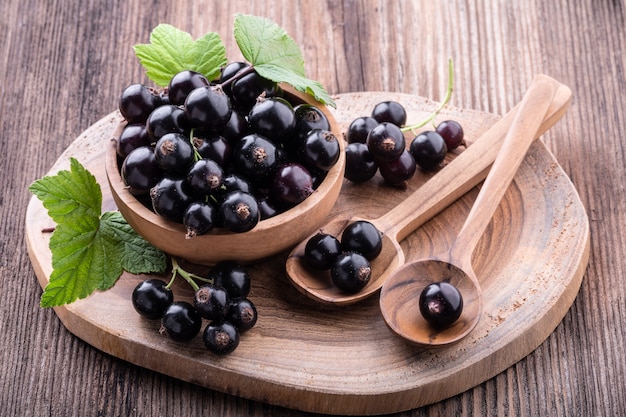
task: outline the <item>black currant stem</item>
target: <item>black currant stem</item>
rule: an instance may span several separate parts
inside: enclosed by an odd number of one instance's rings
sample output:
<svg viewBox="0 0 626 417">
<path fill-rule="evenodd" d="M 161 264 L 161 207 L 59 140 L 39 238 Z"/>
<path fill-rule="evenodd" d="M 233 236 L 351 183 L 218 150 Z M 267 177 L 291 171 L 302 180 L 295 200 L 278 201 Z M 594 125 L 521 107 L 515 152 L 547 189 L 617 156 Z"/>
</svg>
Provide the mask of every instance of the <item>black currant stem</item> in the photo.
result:
<svg viewBox="0 0 626 417">
<path fill-rule="evenodd" d="M 248 65 L 250 66 L 244 68 L 240 70 L 231 77 L 222 83 L 216 85 L 220 87 L 221 88 L 225 88 L 223 87 L 231 84 L 242 77 L 255 71 L 255 69 L 253 65 Z"/>
<path fill-rule="evenodd" d="M 203 159 L 202 155 L 199 153 L 193 139 L 194 139 L 194 137 L 195 129 L 192 128 L 190 132 L 190 135 L 189 140 L 192 146 L 194 154 L 194 161 L 198 161 L 202 159 Z"/>
<path fill-rule="evenodd" d="M 204 278 L 192 273 L 188 272 L 181 267 L 176 259 L 172 257 L 171 259 L 172 263 L 172 277 L 170 281 L 165 287 L 170 288 L 174 281 L 177 275 L 182 276 L 191 286 L 196 292 L 199 288 L 198 284 L 193 280 L 198 280 L 204 282 L 212 282 L 212 280 Z"/>
<path fill-rule="evenodd" d="M 454 86 L 454 69 L 453 62 L 451 58 L 449 58 L 448 73 L 448 83 L 447 88 L 446 95 L 444 99 L 436 110 L 424 120 L 416 124 L 411 125 L 401 128 L 402 132 L 406 132 L 411 131 L 416 134 L 415 130 L 420 128 L 424 126 L 435 119 L 435 118 L 440 112 L 448 103 L 451 98 Z"/>
</svg>

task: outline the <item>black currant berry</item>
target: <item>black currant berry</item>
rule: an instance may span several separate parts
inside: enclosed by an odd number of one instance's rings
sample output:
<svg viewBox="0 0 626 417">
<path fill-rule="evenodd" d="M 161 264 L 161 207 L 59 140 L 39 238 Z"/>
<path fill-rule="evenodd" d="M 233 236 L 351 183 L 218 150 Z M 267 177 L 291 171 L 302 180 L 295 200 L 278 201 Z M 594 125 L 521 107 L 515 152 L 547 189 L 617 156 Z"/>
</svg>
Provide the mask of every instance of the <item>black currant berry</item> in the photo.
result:
<svg viewBox="0 0 626 417">
<path fill-rule="evenodd" d="M 237 61 L 227 64 L 221 71 L 219 81 L 220 85 L 224 85 L 222 87 L 225 93 L 231 96 L 231 83 L 226 81 L 232 80 L 232 78 L 243 70 L 250 67 L 249 63 Z"/>
<path fill-rule="evenodd" d="M 378 121 L 379 123 L 388 122 L 392 123 L 399 127 L 405 126 L 407 119 L 407 114 L 405 108 L 399 103 L 395 101 L 384 101 L 377 104 L 373 109 L 371 117 Z"/>
<path fill-rule="evenodd" d="M 433 131 L 425 131 L 416 136 L 412 141 L 409 147 L 409 151 L 415 160 L 417 166 L 426 171 L 431 171 L 437 169 L 444 160 L 447 152 L 447 148 L 444 139 L 437 133 Z"/>
<path fill-rule="evenodd" d="M 382 249 L 382 240 L 381 233 L 371 222 L 360 220 L 351 223 L 343 230 L 341 237 L 341 246 L 343 251 L 348 252 L 356 252 L 371 260 L 377 257 L 380 253 Z"/>
<path fill-rule="evenodd" d="M 205 76 L 197 72 L 189 70 L 184 70 L 173 76 L 168 85 L 168 95 L 171 104 L 178 105 L 183 105 L 189 93 L 195 89 L 201 87 L 209 86 L 209 82 Z"/>
<path fill-rule="evenodd" d="M 210 320 L 223 320 L 226 316 L 228 312 L 230 304 L 230 299 L 226 290 L 222 287 L 212 284 L 204 284 L 195 292 L 193 300 L 195 308 L 202 318 Z"/>
<path fill-rule="evenodd" d="M 341 151 L 339 141 L 331 131 L 318 129 L 313 129 L 299 141 L 298 152 L 298 157 L 301 163 L 310 170 L 327 171 L 333 167 L 339 159 Z"/>
<path fill-rule="evenodd" d="M 257 202 L 260 214 L 260 219 L 263 220 L 276 216 L 282 212 L 281 207 L 271 199 L 269 195 L 259 195 L 255 198 L 257 198 Z"/>
<path fill-rule="evenodd" d="M 432 326 L 439 329 L 448 327 L 454 323 L 461 315 L 463 307 L 463 300 L 461 294 L 455 286 L 446 282 L 429 284 L 420 294 L 419 303 L 420 312 L 428 323 Z"/>
<path fill-rule="evenodd" d="M 346 135 L 346 141 L 349 143 L 366 143 L 367 137 L 370 131 L 380 124 L 374 118 L 367 116 L 363 116 L 355 119 L 351 122 L 347 130 Z"/>
<path fill-rule="evenodd" d="M 187 181 L 197 196 L 204 196 L 209 195 L 217 191 L 222 186 L 224 174 L 220 165 L 216 162 L 210 159 L 201 159 L 193 163 L 186 176 Z"/>
<path fill-rule="evenodd" d="M 310 196 L 314 192 L 312 175 L 303 165 L 296 163 L 288 163 L 281 166 L 275 174 L 271 187 L 271 191 L 272 195 L 278 202 L 287 206 L 292 206 L 300 203 Z"/>
<path fill-rule="evenodd" d="M 215 134 L 210 134 L 206 136 L 197 136 L 192 139 L 192 143 L 199 155 L 205 158 L 213 160 L 223 168 L 225 168 L 229 166 L 231 162 L 232 152 L 232 147 L 228 140 L 222 136 Z"/>
<path fill-rule="evenodd" d="M 156 143 L 154 151 L 156 161 L 164 172 L 174 175 L 182 175 L 186 173 L 195 160 L 195 155 L 193 147 L 186 137 L 179 133 L 168 133 L 161 137 Z"/>
<path fill-rule="evenodd" d="M 250 134 L 241 139 L 234 149 L 234 167 L 249 181 L 259 184 L 267 185 L 280 165 L 282 164 L 285 159 L 284 155 L 279 147 L 263 136 L 256 134 Z"/>
<path fill-rule="evenodd" d="M 182 179 L 177 179 L 165 177 L 150 190 L 150 195 L 153 209 L 155 213 L 162 216 L 167 219 L 175 222 L 182 223 L 184 214 L 186 210 L 193 200 L 193 192 L 187 183 Z"/>
<path fill-rule="evenodd" d="M 249 294 L 251 283 L 251 279 L 246 267 L 235 261 L 221 261 L 212 267 L 207 277 L 208 279 L 212 279 L 215 285 L 222 287 L 226 290 L 231 299 L 245 298 Z"/>
<path fill-rule="evenodd" d="M 185 116 L 185 112 L 177 106 L 171 105 L 162 105 L 155 109 L 148 117 L 146 124 L 146 128 L 147 132 L 154 141 L 169 133 L 177 133 L 181 134 L 185 133 L 187 126 L 187 122 Z"/>
<path fill-rule="evenodd" d="M 202 323 L 202 318 L 190 303 L 183 301 L 178 301 L 171 304 L 164 313 L 161 322 L 162 326 L 160 331 L 167 334 L 172 340 L 184 342 L 193 339 L 200 331 Z"/>
<path fill-rule="evenodd" d="M 262 96 L 252 108 L 248 116 L 248 120 L 251 130 L 267 138 L 276 144 L 289 142 L 291 139 L 295 129 L 296 121 L 294 110 L 291 104 L 286 100 L 280 97 L 264 98 Z"/>
<path fill-rule="evenodd" d="M 197 201 L 191 203 L 184 212 L 182 221 L 186 231 L 186 238 L 189 239 L 199 235 L 203 235 L 208 233 L 217 225 L 218 219 L 218 215 L 217 208 L 209 202 L 203 202 Z"/>
<path fill-rule="evenodd" d="M 232 108 L 229 97 L 224 92 L 221 88 L 212 86 L 198 88 L 189 93 L 186 99 L 184 107 L 184 111 L 190 126 L 207 131 L 216 132 L 223 128 L 231 118 Z"/>
<path fill-rule="evenodd" d="M 153 149 L 148 146 L 142 146 L 132 151 L 124 160 L 121 167 L 121 176 L 130 193 L 136 196 L 140 196 L 147 195 L 154 186 L 160 181 L 163 176 L 163 172 L 160 168 L 156 160 Z"/>
<path fill-rule="evenodd" d="M 436 127 L 435 131 L 441 135 L 445 142 L 448 151 L 454 150 L 460 145 L 464 144 L 464 132 L 462 126 L 457 122 L 453 120 L 448 120 L 440 123 Z"/>
<path fill-rule="evenodd" d="M 279 91 L 278 83 L 274 82 L 261 76 L 255 71 L 238 78 L 231 86 L 231 95 L 234 104 L 241 113 L 248 114 L 251 109 L 255 104 L 258 98 L 262 95 L 266 98 L 272 97 L 277 95 Z"/>
<path fill-rule="evenodd" d="M 157 107 L 161 105 L 161 100 L 159 95 L 154 89 L 142 84 L 133 84 L 124 89 L 120 97 L 119 106 L 120 114 L 130 123 L 145 123 L 148 117 Z"/>
<path fill-rule="evenodd" d="M 330 270 L 332 280 L 335 285 L 342 290 L 349 293 L 356 293 L 365 287 L 371 277 L 371 267 L 369 261 L 361 254 L 354 252 L 344 252 L 337 257 Z"/>
<path fill-rule="evenodd" d="M 232 191 L 225 196 L 220 206 L 220 214 L 224 227 L 233 232 L 240 233 L 248 231 L 252 229 L 258 224 L 260 217 L 256 200 L 251 194 L 239 191 Z"/>
<path fill-rule="evenodd" d="M 375 175 L 378 169 L 378 163 L 371 154 L 366 144 L 358 142 L 354 142 L 346 145 L 345 152 L 346 159 L 345 166 L 344 177 L 350 181 L 356 183 L 361 183 L 369 180 Z"/>
<path fill-rule="evenodd" d="M 403 134 L 399 127 L 392 123 L 387 122 L 383 122 L 370 131 L 367 137 L 366 143 L 371 154 L 378 161 L 390 161 L 398 158 L 406 148 L 405 139 Z"/>
<path fill-rule="evenodd" d="M 331 129 L 330 122 L 324 112 L 317 107 L 311 104 L 306 103 L 304 104 L 300 104 L 294 107 L 295 118 L 296 120 L 295 132 L 296 136 L 304 136 L 308 134 L 308 132 L 314 129 L 318 129 L 330 131 Z"/>
<path fill-rule="evenodd" d="M 387 183 L 393 186 L 406 186 L 406 181 L 410 179 L 414 174 L 416 170 L 416 164 L 415 160 L 409 151 L 405 149 L 398 159 L 390 161 L 380 162 L 379 165 L 379 171 L 381 175 Z"/>
<path fill-rule="evenodd" d="M 235 301 L 231 302 L 226 320 L 237 328 L 240 333 L 243 333 L 249 330 L 256 324 L 258 316 L 255 305 L 249 300 L 244 298 L 242 298 Z"/>
<path fill-rule="evenodd" d="M 341 244 L 337 238 L 327 233 L 319 232 L 308 240 L 305 246 L 304 257 L 308 264 L 317 269 L 330 269 L 335 260 L 342 252 Z"/>
<path fill-rule="evenodd" d="M 145 123 L 139 124 L 128 124 L 122 131 L 116 143 L 116 152 L 119 157 L 124 158 L 133 150 L 142 146 L 150 146 L 151 140 L 146 130 Z"/>
<path fill-rule="evenodd" d="M 220 134 L 227 140 L 232 144 L 236 144 L 239 140 L 250 133 L 250 129 L 246 117 L 237 111 L 233 110 L 230 118 L 226 125 L 220 130 Z"/>
<path fill-rule="evenodd" d="M 164 281 L 157 279 L 148 279 L 138 284 L 134 289 L 132 295 L 132 303 L 135 310 L 142 316 L 152 320 L 159 319 L 163 316 L 166 310 L 173 301 L 173 294 Z"/>
<path fill-rule="evenodd" d="M 203 333 L 203 341 L 208 350 L 216 354 L 221 355 L 231 353 L 237 348 L 240 339 L 238 330 L 234 325 L 225 321 L 223 322 L 212 322 L 208 324 Z"/>
</svg>

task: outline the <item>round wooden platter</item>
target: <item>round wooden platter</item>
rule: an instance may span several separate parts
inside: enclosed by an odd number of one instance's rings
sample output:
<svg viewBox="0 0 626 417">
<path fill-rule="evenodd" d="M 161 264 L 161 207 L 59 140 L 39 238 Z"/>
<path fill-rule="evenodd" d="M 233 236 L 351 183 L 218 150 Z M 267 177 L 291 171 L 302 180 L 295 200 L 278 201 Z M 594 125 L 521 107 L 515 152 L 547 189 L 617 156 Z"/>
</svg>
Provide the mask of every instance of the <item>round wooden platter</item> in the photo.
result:
<svg viewBox="0 0 626 417">
<path fill-rule="evenodd" d="M 159 333 L 159 323 L 141 319 L 132 306 L 129 298 L 135 285 L 146 277 L 124 274 L 112 289 L 55 309 L 66 329 L 102 351 L 132 363 L 186 381 L 242 397 L 309 412 L 346 415 L 374 415 L 412 409 L 456 395 L 500 373 L 533 351 L 546 339 L 566 314 L 578 293 L 589 255 L 589 228 L 587 215 L 570 180 L 541 141 L 536 141 L 530 151 L 474 254 L 474 267 L 483 287 L 485 311 L 476 329 L 460 343 L 440 349 L 417 348 L 394 336 L 385 324 L 379 311 L 377 294 L 358 304 L 345 307 L 321 306 L 294 290 L 285 274 L 286 253 L 249 267 L 253 282 L 250 298 L 258 308 L 259 318 L 256 327 L 244 334 L 235 353 L 219 358 L 204 348 L 200 336 L 188 343 L 175 343 Z M 69 167 L 69 157 L 75 157 L 95 175 L 103 191 L 103 210 L 115 210 L 104 171 L 104 150 L 120 118 L 116 111 L 95 124 L 77 138 L 51 169 L 50 174 Z M 405 190 L 387 187 L 378 175 L 366 184 L 345 183 L 332 215 L 347 210 L 364 217 L 379 217 L 429 178 L 418 171 Z M 474 189 L 401 242 L 408 260 L 427 256 L 451 241 L 465 219 L 478 191 Z M 384 92 L 338 94 L 334 113 L 343 130 L 356 116 L 369 115 L 374 104 L 383 100 L 397 100 L 407 107 L 409 121 L 420 121 L 438 105 L 420 97 Z M 52 270 L 48 230 L 54 226 L 38 199 L 32 198 L 26 214 L 26 235 L 29 254 L 40 285 L 45 288 Z M 463 123 L 468 141 L 472 142 L 500 118 L 496 115 L 447 107 L 436 120 L 455 119 Z M 192 291 L 184 282 L 177 283 L 174 289 L 177 299 L 189 299 Z"/>
</svg>

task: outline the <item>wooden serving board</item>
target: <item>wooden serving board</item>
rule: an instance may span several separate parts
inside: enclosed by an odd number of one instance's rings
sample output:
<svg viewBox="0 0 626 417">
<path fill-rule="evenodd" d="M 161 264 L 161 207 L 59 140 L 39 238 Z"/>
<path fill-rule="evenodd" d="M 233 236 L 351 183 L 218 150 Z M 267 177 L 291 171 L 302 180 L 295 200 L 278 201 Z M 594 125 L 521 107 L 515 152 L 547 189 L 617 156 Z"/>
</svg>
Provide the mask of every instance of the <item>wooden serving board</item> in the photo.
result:
<svg viewBox="0 0 626 417">
<path fill-rule="evenodd" d="M 589 221 L 574 187 L 542 141 L 535 142 L 476 251 L 474 265 L 482 285 L 485 302 L 484 313 L 475 331 L 456 345 L 438 349 L 417 348 L 394 336 L 384 323 L 379 310 L 377 295 L 348 307 L 321 306 L 303 296 L 291 286 L 284 272 L 287 253 L 249 267 L 253 281 L 250 297 L 260 313 L 256 327 L 244 335 L 235 353 L 219 358 L 204 348 L 200 336 L 188 343 L 176 343 L 158 333 L 159 324 L 140 318 L 129 301 L 134 286 L 146 277 L 124 274 L 113 288 L 55 310 L 67 330 L 102 351 L 142 367 L 226 393 L 304 411 L 346 415 L 384 414 L 415 408 L 456 395 L 492 377 L 524 358 L 546 339 L 567 313 L 579 290 L 589 256 Z M 82 133 L 53 166 L 49 174 L 68 168 L 71 155 L 77 158 L 96 176 L 103 192 L 104 210 L 116 209 L 107 186 L 104 164 L 104 150 L 120 118 L 116 111 Z M 419 171 L 404 190 L 386 187 L 378 175 L 368 183 L 358 185 L 345 182 L 334 212 L 351 211 L 359 216 L 375 218 L 403 200 L 405 196 L 429 178 Z M 477 193 L 474 189 L 402 242 L 407 261 L 428 255 L 450 242 L 464 221 Z M 368 115 L 376 102 L 395 99 L 407 107 L 409 121 L 421 121 L 437 104 L 419 97 L 383 92 L 341 94 L 335 98 L 339 109 L 333 112 L 343 129 L 357 116 Z M 26 234 L 29 252 L 40 286 L 46 286 L 52 269 L 48 228 L 55 226 L 38 200 L 32 197 L 26 216 Z M 455 119 L 463 124 L 468 141 L 473 141 L 499 118 L 495 115 L 447 107 L 436 120 Z M 173 288 L 178 299 L 189 299 L 192 290 L 182 281 Z"/>
</svg>

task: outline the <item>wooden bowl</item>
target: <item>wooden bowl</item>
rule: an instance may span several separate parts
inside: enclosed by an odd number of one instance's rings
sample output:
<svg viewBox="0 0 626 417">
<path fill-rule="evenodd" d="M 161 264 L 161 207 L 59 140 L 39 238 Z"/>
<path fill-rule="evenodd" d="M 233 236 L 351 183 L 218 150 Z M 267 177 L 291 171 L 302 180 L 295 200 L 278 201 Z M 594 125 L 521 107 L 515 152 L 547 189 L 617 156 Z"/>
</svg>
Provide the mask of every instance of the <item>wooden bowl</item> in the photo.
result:
<svg viewBox="0 0 626 417">
<path fill-rule="evenodd" d="M 187 239 L 184 225 L 167 220 L 153 212 L 128 191 L 120 175 L 115 141 L 111 141 L 106 153 L 106 174 L 114 200 L 120 212 L 133 229 L 152 244 L 170 255 L 198 264 L 211 265 L 223 260 L 234 260 L 244 263 L 251 263 L 265 259 L 293 247 L 322 225 L 332 209 L 339 195 L 342 186 L 345 162 L 344 145 L 340 130 L 335 119 L 326 106 L 320 104 L 307 95 L 301 94 L 288 86 L 284 86 L 285 97 L 293 102 L 305 102 L 315 105 L 322 110 L 329 120 L 333 132 L 338 138 L 341 148 L 340 158 L 317 189 L 305 200 L 296 206 L 274 217 L 260 221 L 252 230 L 242 233 L 233 233 L 223 229 L 217 228 L 207 234 Z M 123 126 L 121 123 L 115 136 L 117 138 Z"/>
</svg>

